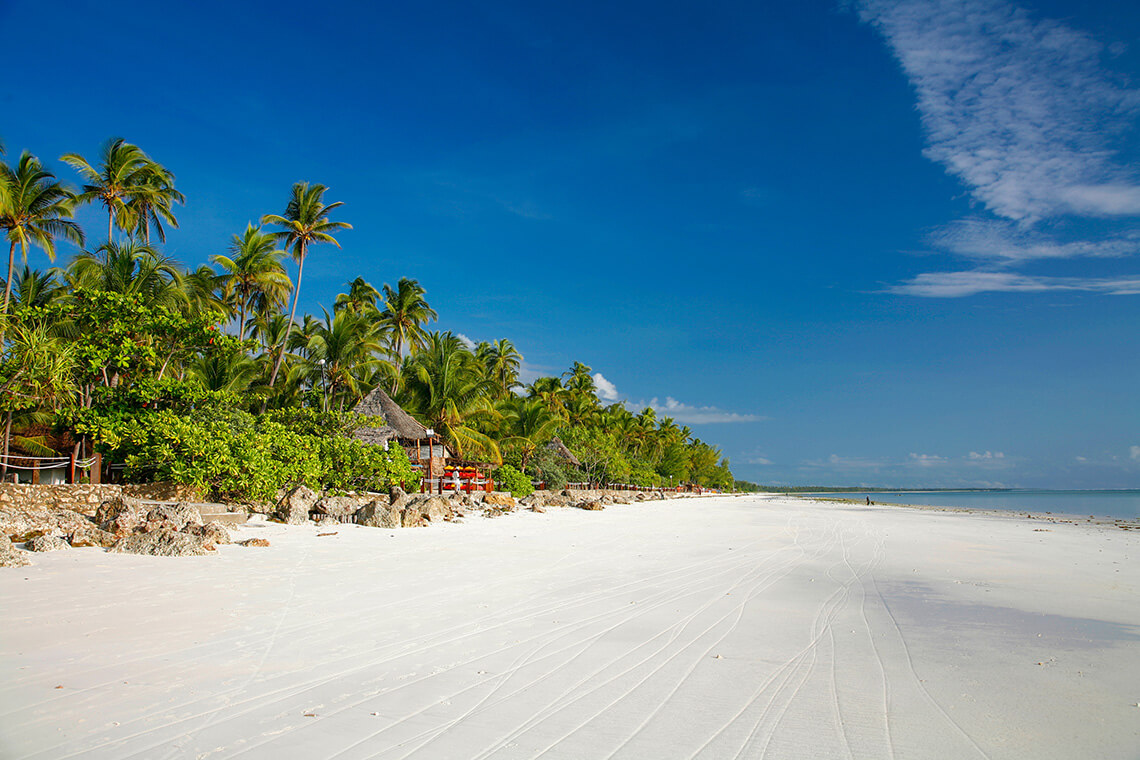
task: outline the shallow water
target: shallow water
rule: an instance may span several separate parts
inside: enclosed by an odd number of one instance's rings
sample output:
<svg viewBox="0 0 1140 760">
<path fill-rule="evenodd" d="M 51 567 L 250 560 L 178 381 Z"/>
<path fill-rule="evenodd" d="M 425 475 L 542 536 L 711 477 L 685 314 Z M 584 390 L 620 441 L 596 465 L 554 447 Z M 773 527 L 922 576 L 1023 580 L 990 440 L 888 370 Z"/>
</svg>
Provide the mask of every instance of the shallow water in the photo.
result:
<svg viewBox="0 0 1140 760">
<path fill-rule="evenodd" d="M 1140 490 L 1035 490 L 1025 489 L 1005 491 L 948 491 L 930 492 L 896 491 L 856 492 L 810 494 L 814 496 L 862 500 L 869 496 L 872 501 L 898 504 L 968 508 L 1078 515 L 1132 519 L 1140 519 Z"/>
</svg>

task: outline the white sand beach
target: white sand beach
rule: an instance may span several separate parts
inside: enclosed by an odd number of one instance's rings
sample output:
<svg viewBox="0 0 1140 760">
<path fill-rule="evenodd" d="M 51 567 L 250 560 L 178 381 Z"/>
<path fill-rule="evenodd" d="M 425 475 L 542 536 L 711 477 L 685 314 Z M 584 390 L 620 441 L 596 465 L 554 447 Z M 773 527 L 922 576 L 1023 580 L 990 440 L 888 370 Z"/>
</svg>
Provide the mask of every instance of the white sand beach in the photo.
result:
<svg viewBox="0 0 1140 760">
<path fill-rule="evenodd" d="M 562 508 L 411 530 L 249 524 L 234 534 L 269 538 L 271 548 L 224 546 L 212 557 L 170 558 L 109 554 L 93 548 L 34 555 L 35 566 L 0 570 L 0 758 L 88 758 L 567 758 L 1137 758 L 1140 744 L 1140 534 L 1101 524 L 1048 522 L 1024 517 L 831 504 L 757 496 L 614 505 L 599 513 Z"/>
</svg>

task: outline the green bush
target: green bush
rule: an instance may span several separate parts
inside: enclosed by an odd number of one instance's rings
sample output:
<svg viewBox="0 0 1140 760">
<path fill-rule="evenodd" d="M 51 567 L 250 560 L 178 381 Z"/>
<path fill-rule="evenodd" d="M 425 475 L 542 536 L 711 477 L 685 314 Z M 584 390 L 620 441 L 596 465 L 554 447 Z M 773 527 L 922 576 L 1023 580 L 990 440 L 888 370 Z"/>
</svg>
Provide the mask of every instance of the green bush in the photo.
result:
<svg viewBox="0 0 1140 760">
<path fill-rule="evenodd" d="M 529 478 L 509 464 L 505 464 L 493 471 L 492 476 L 498 490 L 507 490 L 516 498 L 521 498 L 533 492 L 534 488 Z"/>
<path fill-rule="evenodd" d="M 397 483 L 410 490 L 418 489 L 419 475 L 413 472 L 404 450 L 397 445 L 385 450 L 339 434 L 323 435 L 300 433 L 277 421 L 256 418 L 237 409 L 205 408 L 182 414 L 168 409 L 141 409 L 128 414 L 87 409 L 71 425 L 77 434 L 90 436 L 96 448 L 113 461 L 125 463 L 124 477 L 136 482 L 166 481 L 199 487 L 213 498 L 236 501 L 272 501 L 279 490 L 303 484 L 315 490 L 385 490 Z"/>
</svg>

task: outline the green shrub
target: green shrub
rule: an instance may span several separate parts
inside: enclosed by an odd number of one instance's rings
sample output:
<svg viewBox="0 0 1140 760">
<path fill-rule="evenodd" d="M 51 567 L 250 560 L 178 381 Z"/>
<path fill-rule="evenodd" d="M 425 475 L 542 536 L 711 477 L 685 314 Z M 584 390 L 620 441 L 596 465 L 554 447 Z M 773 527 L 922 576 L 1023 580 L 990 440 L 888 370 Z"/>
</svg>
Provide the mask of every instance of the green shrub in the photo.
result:
<svg viewBox="0 0 1140 760">
<path fill-rule="evenodd" d="M 533 492 L 534 488 L 529 478 L 509 464 L 505 464 L 493 471 L 492 476 L 498 490 L 507 490 L 516 498 L 521 498 Z"/>
<path fill-rule="evenodd" d="M 414 473 L 403 449 L 395 445 L 386 450 L 340 435 L 303 434 L 271 419 L 258 419 L 243 411 L 210 407 L 181 414 L 171 410 L 140 409 L 130 413 L 83 410 L 71 425 L 76 434 L 89 436 L 97 448 L 113 461 L 125 463 L 124 477 L 135 482 L 165 481 L 194 486 L 208 493 L 213 498 L 236 501 L 272 501 L 279 490 L 303 484 L 315 490 L 359 490 L 382 491 L 397 483 L 410 490 L 418 489 L 419 475 Z"/>
</svg>

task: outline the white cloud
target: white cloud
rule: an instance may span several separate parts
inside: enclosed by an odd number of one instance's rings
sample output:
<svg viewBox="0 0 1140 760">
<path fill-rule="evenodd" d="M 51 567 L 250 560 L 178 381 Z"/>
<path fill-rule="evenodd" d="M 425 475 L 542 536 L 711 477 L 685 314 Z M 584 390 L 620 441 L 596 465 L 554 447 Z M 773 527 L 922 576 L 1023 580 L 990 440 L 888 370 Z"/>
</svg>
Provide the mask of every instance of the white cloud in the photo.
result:
<svg viewBox="0 0 1140 760">
<path fill-rule="evenodd" d="M 466 335 L 462 333 L 455 333 L 455 337 L 459 339 L 469 350 L 474 350 L 476 346 L 476 342 Z"/>
<path fill-rule="evenodd" d="M 619 401 L 619 394 L 615 385 L 600 373 L 595 373 L 593 377 L 598 398 L 604 402 L 613 403 Z"/>
<path fill-rule="evenodd" d="M 1114 162 L 1107 135 L 1125 128 L 1140 103 L 1140 92 L 1117 83 L 1100 68 L 1103 46 L 1089 35 L 1048 19 L 1035 20 L 1026 11 L 999 0 L 864 0 L 858 4 L 860 17 L 882 33 L 917 93 L 918 106 L 929 143 L 926 154 L 964 182 L 978 200 L 998 216 L 1025 222 L 1067 213 L 1102 215 L 1140 214 L 1140 188 L 1130 174 Z"/>
<path fill-rule="evenodd" d="M 1101 66 L 1109 51 L 1091 35 L 1049 19 L 1040 19 L 1004 0 L 855 0 L 860 18 L 882 34 L 916 92 L 918 109 L 927 139 L 926 155 L 963 183 L 972 197 L 999 219 L 968 219 L 943 227 L 930 238 L 935 247 L 998 267 L 1011 267 L 1031 260 L 1126 256 L 1138 252 L 1140 238 L 1135 232 L 1103 239 L 1057 239 L 1032 229 L 1037 223 L 1074 217 L 1140 216 L 1140 183 L 1135 168 L 1115 155 L 1113 140 L 1131 127 L 1140 106 L 1140 89 L 1132 88 Z M 982 269 L 972 271 L 923 273 L 887 292 L 927 297 L 959 297 L 985 292 L 1038 292 L 1062 290 L 1112 294 L 1140 294 L 1140 276 L 1107 279 L 1030 277 Z"/>
<path fill-rule="evenodd" d="M 1132 460 L 1140 461 L 1140 446 L 1134 445 L 1129 448 L 1130 453 L 1129 455 Z"/>
<path fill-rule="evenodd" d="M 1075 278 L 1032 276 L 1002 271 L 969 270 L 967 271 L 922 273 L 906 282 L 891 287 L 888 292 L 925 297 L 962 297 L 988 292 L 1019 292 L 1076 291 L 1116 295 L 1140 295 L 1140 276 L 1117 278 Z"/>
<path fill-rule="evenodd" d="M 1063 242 L 1008 222 L 973 217 L 957 221 L 933 232 L 929 237 L 931 245 L 963 257 L 1005 265 L 1040 259 L 1100 258 L 1123 257 L 1140 252 L 1140 234 L 1134 233 L 1099 241 L 1079 240 Z"/>
<path fill-rule="evenodd" d="M 931 467 L 941 465 L 949 462 L 946 458 L 936 455 L 921 454 L 915 453 L 909 453 L 909 463 L 921 467 Z"/>
<path fill-rule="evenodd" d="M 766 466 L 774 464 L 770 459 L 762 456 L 757 456 L 746 461 L 751 464 L 761 465 Z"/>
<path fill-rule="evenodd" d="M 967 458 L 971 460 L 998 460 L 1006 458 L 1003 452 L 992 452 L 988 450 L 982 453 L 971 451 Z"/>
<path fill-rule="evenodd" d="M 749 414 L 743 414 L 722 410 L 714 406 L 693 406 L 682 403 L 671 397 L 666 397 L 664 404 L 655 397 L 646 404 L 640 405 L 627 405 L 633 408 L 643 408 L 647 406 L 659 413 L 671 417 L 676 421 L 685 424 L 743 423 L 763 421 L 766 417 Z"/>
</svg>

